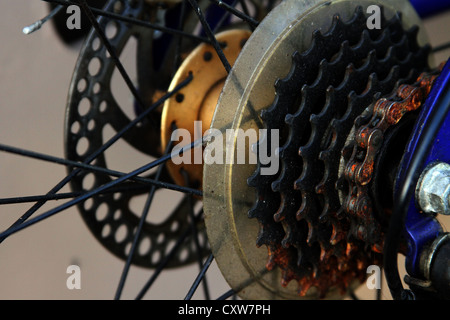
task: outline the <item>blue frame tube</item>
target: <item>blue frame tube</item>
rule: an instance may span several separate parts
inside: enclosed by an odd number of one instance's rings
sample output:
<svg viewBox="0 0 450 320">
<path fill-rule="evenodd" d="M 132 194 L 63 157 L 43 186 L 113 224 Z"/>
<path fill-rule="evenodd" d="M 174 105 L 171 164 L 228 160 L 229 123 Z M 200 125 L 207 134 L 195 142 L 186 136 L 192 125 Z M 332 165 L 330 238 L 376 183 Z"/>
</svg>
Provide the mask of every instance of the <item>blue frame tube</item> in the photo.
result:
<svg viewBox="0 0 450 320">
<path fill-rule="evenodd" d="M 416 205 L 416 198 L 413 196 L 410 202 L 405 223 L 405 238 L 408 246 L 407 250 L 405 263 L 408 273 L 416 277 L 419 273 L 419 263 L 420 255 L 426 243 L 436 238 L 439 233 L 442 232 L 440 223 L 435 219 L 420 212 Z M 450 58 L 445 65 L 441 73 L 431 91 L 425 103 L 417 121 L 413 134 L 407 148 L 397 176 L 397 182 L 402 181 L 410 164 L 414 153 L 417 149 L 417 145 L 424 127 L 430 120 L 431 114 L 435 108 L 443 107 L 436 103 L 445 93 L 450 87 Z M 450 114 L 447 114 L 443 121 L 441 126 L 435 137 L 422 166 L 422 171 L 428 165 L 434 162 L 439 161 L 450 163 Z M 399 190 L 400 186 L 398 182 L 395 187 L 396 198 L 399 197 Z"/>
<path fill-rule="evenodd" d="M 410 1 L 412 5 L 415 9 L 420 17 L 424 18 L 427 17 L 440 13 L 447 10 L 450 10 L 450 0 L 410 0 Z"/>
</svg>

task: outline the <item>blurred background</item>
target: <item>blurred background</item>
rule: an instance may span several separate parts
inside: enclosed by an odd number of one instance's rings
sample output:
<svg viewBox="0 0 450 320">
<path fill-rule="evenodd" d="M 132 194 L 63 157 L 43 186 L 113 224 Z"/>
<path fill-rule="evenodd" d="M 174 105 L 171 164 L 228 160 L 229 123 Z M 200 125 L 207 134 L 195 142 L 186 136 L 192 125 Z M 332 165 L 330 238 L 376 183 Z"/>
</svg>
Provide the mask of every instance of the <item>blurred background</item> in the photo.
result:
<svg viewBox="0 0 450 320">
<path fill-rule="evenodd" d="M 47 4 L 38 0 L 2 0 L 0 8 L 0 143 L 40 152 L 59 157 L 64 157 L 63 135 L 64 115 L 69 84 L 82 42 L 67 45 L 62 42 L 50 24 L 44 25 L 41 30 L 29 35 L 22 34 L 22 28 L 43 17 L 48 13 Z M 105 250 L 93 237 L 81 219 L 76 209 L 72 208 L 11 236 L 0 245 L 0 299 L 113 299 L 124 263 Z M 13 197 L 21 195 L 33 195 L 47 193 L 66 173 L 65 167 L 55 164 L 50 164 L 0 152 L 0 197 Z M 198 264 L 184 268 L 163 272 L 145 299 L 183 299 L 198 272 Z M 449 40 L 450 12 L 425 20 L 425 27 L 432 45 L 438 45 Z M 132 267 L 122 295 L 122 299 L 133 299 L 152 274 L 152 270 Z M 0 228 L 5 231 L 31 204 L 20 205 L 9 205 L 0 207 Z M 214 299 L 229 289 L 214 263 L 208 272 L 208 282 L 212 284 L 211 294 Z M 65 284 L 69 276 L 66 272 L 68 266 L 74 264 L 81 267 L 81 290 L 69 290 Z M 356 293 L 363 299 L 373 299 L 375 294 L 364 286 Z M 450 55 L 447 50 L 436 56 L 437 61 L 444 61 Z M 40 212 L 55 206 L 55 201 L 41 208 Z M 385 284 L 383 298 L 391 299 Z M 127 158 L 119 154 L 117 161 L 127 162 Z M 199 291 L 193 298 L 202 299 L 203 294 Z"/>
</svg>

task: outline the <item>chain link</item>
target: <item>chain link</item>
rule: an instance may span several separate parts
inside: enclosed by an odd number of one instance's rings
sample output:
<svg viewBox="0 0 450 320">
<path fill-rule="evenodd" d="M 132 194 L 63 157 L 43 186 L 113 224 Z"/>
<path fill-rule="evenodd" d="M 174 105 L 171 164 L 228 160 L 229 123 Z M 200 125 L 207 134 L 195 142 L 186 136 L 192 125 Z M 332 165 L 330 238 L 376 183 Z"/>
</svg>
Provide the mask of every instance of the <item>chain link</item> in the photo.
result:
<svg viewBox="0 0 450 320">
<path fill-rule="evenodd" d="M 375 160 L 383 144 L 385 132 L 396 125 L 405 115 L 418 109 L 422 106 L 442 68 L 443 63 L 439 68 L 430 72 L 423 72 L 414 84 L 402 84 L 390 97 L 378 99 L 370 108 L 371 113 L 359 116 L 355 121 L 356 129 L 350 156 L 345 165 L 344 177 L 348 184 L 348 192 L 341 209 L 351 216 L 356 218 L 358 222 L 349 230 L 355 238 L 370 244 L 373 251 L 381 253 L 383 246 L 383 232 L 380 224 L 373 215 L 373 204 L 369 192 L 369 185 L 373 178 L 375 166 Z"/>
</svg>

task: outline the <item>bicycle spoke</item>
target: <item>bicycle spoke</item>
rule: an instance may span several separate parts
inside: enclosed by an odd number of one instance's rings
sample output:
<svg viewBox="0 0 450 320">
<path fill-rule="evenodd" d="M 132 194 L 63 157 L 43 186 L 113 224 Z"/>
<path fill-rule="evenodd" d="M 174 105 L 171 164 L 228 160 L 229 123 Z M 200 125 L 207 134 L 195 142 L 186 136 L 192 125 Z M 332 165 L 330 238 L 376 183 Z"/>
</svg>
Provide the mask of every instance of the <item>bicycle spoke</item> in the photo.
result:
<svg viewBox="0 0 450 320">
<path fill-rule="evenodd" d="M 142 229 L 145 222 L 150 209 L 150 208 L 156 189 L 153 185 L 148 196 L 142 212 L 136 232 L 133 240 L 132 245 L 125 264 L 119 283 L 118 287 L 116 291 L 115 300 L 119 300 L 131 265 L 132 259 L 138 243 L 139 237 L 140 239 Z M 164 167 L 164 163 L 158 167 L 158 169 L 155 178 L 156 181 L 158 181 L 161 175 L 162 171 Z M 164 154 L 167 155 L 170 151 L 172 147 L 172 143 L 169 143 L 167 146 Z"/>
<path fill-rule="evenodd" d="M 125 173 L 93 165 L 60 158 L 36 152 L 10 146 L 0 144 L 0 151 L 2 151 L 26 157 L 64 165 L 69 167 L 73 167 L 83 169 L 86 171 L 100 173 L 110 176 L 117 177 L 125 176 Z M 158 181 L 157 179 L 152 179 L 140 177 L 133 177 L 129 180 L 144 184 L 153 185 L 153 186 L 195 195 L 202 196 L 202 192 L 200 190 L 182 186 L 162 181 Z M 2 200 L 0 199 L 0 205 Z"/>
<path fill-rule="evenodd" d="M 136 300 L 141 300 L 151 287 L 163 270 L 174 256 L 175 254 L 192 231 L 192 225 L 190 225 L 178 239 L 174 245 L 169 252 L 160 263 L 152 275 L 146 283 L 138 294 Z M 194 221 L 197 222 L 200 218 L 204 211 L 200 211 L 196 216 Z"/>
<path fill-rule="evenodd" d="M 198 17 L 201 23 L 203 28 L 220 59 L 224 67 L 228 74 L 231 70 L 231 66 L 224 54 L 220 44 L 217 40 L 203 14 L 203 13 L 196 0 L 188 0 L 195 13 Z"/>
<path fill-rule="evenodd" d="M 25 27 L 22 30 L 24 34 L 30 34 L 40 29 L 44 23 L 45 23 L 51 19 L 57 14 L 64 8 L 64 6 L 60 4 L 51 11 L 48 15 L 32 24 Z"/>
<path fill-rule="evenodd" d="M 445 43 L 438 45 L 433 48 L 432 47 L 432 52 L 435 53 L 448 49 L 450 49 L 450 42 L 446 42 L 448 43 Z"/>
<path fill-rule="evenodd" d="M 181 48 L 183 37 L 179 36 L 177 36 L 177 38 L 175 52 L 172 70 L 172 77 L 175 75 L 181 63 Z M 183 26 L 185 17 L 186 9 L 186 2 L 182 1 L 181 5 L 180 16 L 178 23 L 178 29 L 183 32 Z"/>
<path fill-rule="evenodd" d="M 233 6 L 231 6 L 228 4 L 220 0 L 209 0 L 225 10 L 231 13 L 237 17 L 248 23 L 252 30 L 258 26 L 259 22 L 254 19 L 247 14 L 238 10 Z M 247 11 L 244 0 L 239 2 L 243 5 L 243 9 Z"/>
<path fill-rule="evenodd" d="M 26 203 L 42 201 L 61 200 L 69 199 L 74 198 L 81 196 L 84 192 L 81 191 L 77 192 L 70 192 L 54 194 L 40 195 L 25 196 L 5 198 L 0 198 L 0 205 L 5 205 Z M 112 193 L 118 193 L 134 191 L 147 190 L 152 186 L 151 184 L 147 185 L 139 184 L 141 185 L 135 184 L 131 185 L 119 185 L 99 193 L 101 195 Z"/>
<path fill-rule="evenodd" d="M 198 287 L 200 283 L 203 279 L 214 258 L 213 254 L 211 253 L 205 262 L 202 268 L 197 276 L 188 293 L 185 298 L 185 300 L 190 300 Z"/>
<path fill-rule="evenodd" d="M 201 269 L 203 264 L 202 259 L 202 249 L 199 242 L 198 232 L 197 227 L 195 221 L 194 205 L 192 196 L 189 197 L 190 205 L 189 215 L 191 219 L 191 224 L 194 241 L 195 246 L 197 250 L 198 263 Z M 203 283 L 203 286 L 205 297 L 208 301 L 210 298 L 207 281 L 205 276 Z M 187 172 L 183 170 L 182 174 L 184 175 L 185 182 L 188 186 L 189 185 L 189 181 Z"/>
<path fill-rule="evenodd" d="M 99 194 L 104 191 L 138 175 L 148 171 L 153 168 L 162 164 L 175 156 L 178 156 L 196 146 L 203 143 L 201 138 L 199 141 L 195 141 L 189 145 L 182 148 L 176 153 L 164 156 L 158 159 L 138 168 L 133 171 L 118 178 L 110 182 L 100 186 L 95 189 L 86 192 L 82 195 L 57 207 L 46 212 L 30 220 L 24 221 L 19 225 L 13 226 L 1 233 L 0 234 L 0 239 L 4 239 L 12 234 L 17 232 L 56 214 L 88 199 L 89 198 Z"/>
<path fill-rule="evenodd" d="M 114 47 L 112 46 L 105 33 L 100 26 L 86 0 L 78 0 L 79 3 L 89 20 L 91 24 L 96 31 L 103 44 L 106 48 L 112 59 L 115 65 L 133 96 L 141 112 L 146 109 L 145 104 L 139 93 L 125 69 L 118 56 L 116 52 Z"/>
<path fill-rule="evenodd" d="M 213 31 L 214 35 L 215 34 L 223 27 L 226 20 L 231 16 L 231 12 L 229 11 L 228 11 L 224 14 L 223 14 L 220 20 L 216 25 Z M 239 0 L 234 0 L 232 4 L 233 8 L 236 5 Z"/>
<path fill-rule="evenodd" d="M 89 163 L 98 157 L 102 153 L 107 150 L 110 146 L 122 137 L 127 131 L 140 122 L 152 111 L 160 105 L 167 99 L 175 94 L 184 87 L 193 79 L 191 75 L 183 81 L 172 91 L 166 94 L 150 107 L 148 108 L 132 121 L 125 126 L 122 130 L 117 133 L 104 144 L 95 152 L 88 157 L 83 163 Z M 4 232 L 0 234 L 0 242 L 2 242 L 7 236 L 20 230 L 19 226 L 25 222 L 32 214 L 45 204 L 45 201 L 38 202 L 24 214 L 8 229 Z M 71 179 L 82 170 L 79 168 L 74 170 L 47 193 L 50 194 L 54 194 L 64 187 Z M 166 156 L 164 159 L 159 159 L 159 162 L 150 164 L 150 167 L 146 171 L 171 158 Z M 135 176 L 140 173 L 130 175 L 126 175 L 119 177 L 122 181 Z M 33 224 L 46 218 L 44 216 L 31 223 Z M 86 199 L 82 199 L 77 202 L 70 205 L 71 206 Z M 92 194 L 91 196 L 102 191 L 103 190 L 96 190 L 97 193 Z M 64 210 L 61 205 L 60 211 Z M 115 179 L 115 184 L 119 183 Z M 183 152 L 184 148 L 179 151 Z M 53 212 L 51 215 L 58 212 Z M 129 178 L 122 179 L 122 178 L 127 177 Z"/>
<path fill-rule="evenodd" d="M 53 209 L 50 210 L 38 216 L 33 219 L 28 220 L 15 227 L 10 228 L 0 234 L 0 238 L 3 239 L 13 234 L 34 224 L 54 215 L 55 214 L 67 209 L 81 202 L 86 200 L 92 196 L 100 194 L 101 192 L 119 184 L 120 183 L 132 177 L 136 176 L 149 170 L 158 165 L 164 161 L 158 161 L 158 163 L 153 162 L 149 164 L 143 166 L 129 173 L 99 187 L 90 191 L 85 192 L 84 194 Z"/>
<path fill-rule="evenodd" d="M 232 296 L 236 294 L 233 289 L 231 289 L 229 290 L 217 298 L 217 300 L 225 300 Z"/>
<path fill-rule="evenodd" d="M 92 13 L 109 18 L 120 21 L 144 27 L 176 36 L 180 36 L 194 40 L 200 43 L 210 43 L 209 39 L 202 37 L 189 33 L 174 29 L 169 28 L 159 25 L 144 21 L 130 17 L 125 16 L 111 12 L 105 11 L 104 10 L 88 6 Z M 79 3 L 74 1 L 54 0 L 40 0 L 49 3 L 59 4 L 66 7 L 70 5 L 79 5 Z"/>
</svg>

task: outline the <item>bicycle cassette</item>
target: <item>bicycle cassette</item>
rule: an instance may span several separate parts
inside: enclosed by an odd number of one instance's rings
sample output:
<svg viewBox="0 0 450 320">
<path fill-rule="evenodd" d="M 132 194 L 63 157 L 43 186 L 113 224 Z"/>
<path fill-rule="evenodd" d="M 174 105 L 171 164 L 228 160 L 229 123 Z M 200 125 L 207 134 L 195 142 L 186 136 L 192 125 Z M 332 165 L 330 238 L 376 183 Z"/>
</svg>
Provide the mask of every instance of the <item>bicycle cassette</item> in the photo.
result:
<svg viewBox="0 0 450 320">
<path fill-rule="evenodd" d="M 213 118 L 212 127 L 224 132 L 228 129 L 254 130 L 262 133 L 252 148 L 258 155 L 261 148 L 279 160 L 279 170 L 274 174 L 262 174 L 268 164 L 260 159 L 255 163 L 238 164 L 234 162 L 204 165 L 203 173 L 205 220 L 209 241 L 219 267 L 228 283 L 242 298 L 255 299 L 340 298 L 365 279 L 367 267 L 382 260 L 384 216 L 389 214 L 389 201 L 373 199 L 378 184 L 391 183 L 388 173 L 380 173 L 382 165 L 370 165 L 370 177 L 377 182 L 364 183 L 364 187 L 352 180 L 355 173 L 352 161 L 376 158 L 381 154 L 393 152 L 392 144 L 403 144 L 411 129 L 409 119 L 420 106 L 403 110 L 407 115 L 385 130 L 378 141 L 372 141 L 377 151 L 358 149 L 356 145 L 363 136 L 358 130 L 371 119 L 369 112 L 378 99 L 398 94 L 403 86 L 417 87 L 417 81 L 428 79 L 424 87 L 430 87 L 435 76 L 429 65 L 429 47 L 418 17 L 408 1 L 359 1 L 338 0 L 304 2 L 284 1 L 263 20 L 247 42 L 227 79 Z M 380 28 L 369 28 L 367 8 L 372 4 L 381 8 Z M 224 140 L 228 158 L 235 159 L 241 151 L 236 134 L 232 143 Z M 249 142 L 243 150 L 249 160 L 252 147 Z M 270 133 L 275 129 L 278 133 L 274 138 Z"/>
</svg>

